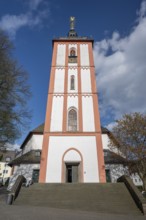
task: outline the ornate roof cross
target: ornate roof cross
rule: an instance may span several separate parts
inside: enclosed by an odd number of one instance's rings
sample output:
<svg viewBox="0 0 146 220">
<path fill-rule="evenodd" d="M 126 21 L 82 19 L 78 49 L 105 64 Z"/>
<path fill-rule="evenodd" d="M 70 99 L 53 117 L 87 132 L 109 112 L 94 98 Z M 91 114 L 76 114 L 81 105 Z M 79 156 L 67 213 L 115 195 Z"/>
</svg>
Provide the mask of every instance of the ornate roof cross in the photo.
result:
<svg viewBox="0 0 146 220">
<path fill-rule="evenodd" d="M 70 30 L 74 30 L 75 28 L 75 17 L 71 16 L 70 19 Z"/>
<path fill-rule="evenodd" d="M 77 34 L 75 30 L 75 17 L 71 16 L 70 19 L 70 29 L 68 35 L 68 37 L 73 38 L 77 37 Z"/>
</svg>

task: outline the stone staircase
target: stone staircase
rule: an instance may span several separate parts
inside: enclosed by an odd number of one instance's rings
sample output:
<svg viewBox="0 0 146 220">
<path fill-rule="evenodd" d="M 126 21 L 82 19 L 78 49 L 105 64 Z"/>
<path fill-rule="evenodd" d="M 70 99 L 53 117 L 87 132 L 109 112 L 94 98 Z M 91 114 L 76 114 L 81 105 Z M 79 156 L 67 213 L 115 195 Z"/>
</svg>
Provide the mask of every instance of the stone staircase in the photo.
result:
<svg viewBox="0 0 146 220">
<path fill-rule="evenodd" d="M 96 212 L 97 213 L 111 213 L 115 214 L 138 215 L 142 215 L 141 211 L 137 207 L 135 203 L 127 189 L 123 183 L 88 183 L 80 184 L 82 183 L 70 184 L 50 184 L 44 183 L 46 184 L 34 184 L 28 188 L 22 187 L 19 195 L 13 204 L 16 206 L 35 206 L 55 208 L 75 210 Z"/>
<path fill-rule="evenodd" d="M 7 204 L 6 203 L 7 194 L 7 190 L 6 187 L 0 187 L 0 206 L 3 205 Z"/>
</svg>

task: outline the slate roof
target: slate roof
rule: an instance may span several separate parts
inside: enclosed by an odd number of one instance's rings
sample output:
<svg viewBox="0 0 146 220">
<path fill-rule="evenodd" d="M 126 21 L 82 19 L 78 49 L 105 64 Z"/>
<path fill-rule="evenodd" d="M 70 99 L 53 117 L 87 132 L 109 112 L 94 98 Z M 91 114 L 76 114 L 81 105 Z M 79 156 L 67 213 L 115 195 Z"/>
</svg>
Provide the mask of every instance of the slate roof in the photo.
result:
<svg viewBox="0 0 146 220">
<path fill-rule="evenodd" d="M 101 130 L 102 134 L 109 134 L 110 133 L 108 129 L 102 126 L 101 125 Z"/>
<path fill-rule="evenodd" d="M 124 164 L 125 163 L 125 159 L 119 155 L 109 150 L 105 150 L 104 148 L 104 158 L 105 164 Z"/>
<path fill-rule="evenodd" d="M 14 160 L 9 163 L 10 166 L 14 165 L 25 164 L 38 164 L 40 163 L 41 151 L 42 150 L 32 150 L 28 152 L 19 157 L 14 159 Z M 124 158 L 118 155 L 113 152 L 112 152 L 109 150 L 104 150 L 104 158 L 105 164 L 124 164 Z M 39 152 L 39 156 L 38 154 Z"/>
<path fill-rule="evenodd" d="M 44 123 L 42 123 L 42 124 L 35 128 L 34 130 L 30 131 L 22 144 L 20 148 L 22 149 L 25 145 L 29 139 L 30 139 L 33 134 L 43 134 L 44 132 Z M 109 134 L 109 130 L 106 128 L 101 126 L 102 135 L 103 134 Z"/>
<path fill-rule="evenodd" d="M 9 158 L 11 159 L 9 160 L 13 160 L 16 156 L 16 151 L 14 150 L 2 150 L 4 151 L 0 151 L 0 158 L 1 158 L 0 162 L 7 162 L 6 159 Z"/>
<path fill-rule="evenodd" d="M 37 133 L 38 132 L 43 133 L 44 129 L 44 123 L 40 125 L 33 130 L 31 131 L 35 133 L 36 132 Z"/>
<path fill-rule="evenodd" d="M 44 130 L 44 123 L 40 125 L 33 130 L 29 132 L 25 139 L 20 148 L 22 149 L 31 137 L 33 134 L 43 134 Z"/>
<path fill-rule="evenodd" d="M 35 128 L 32 132 L 35 132 L 33 133 L 38 132 L 43 133 L 44 129 L 44 123 Z M 102 126 L 101 125 L 101 129 L 102 133 L 109 133 L 109 130 L 106 128 Z"/>
<path fill-rule="evenodd" d="M 40 163 L 41 151 L 42 150 L 32 150 L 28 152 L 19 157 L 16 158 L 8 164 L 11 166 L 13 165 L 26 164 L 38 164 Z"/>
<path fill-rule="evenodd" d="M 43 133 L 44 131 L 44 123 L 43 123 L 37 127 L 33 130 L 30 132 L 35 133 Z M 102 133 L 109 133 L 109 130 L 106 128 L 102 126 L 101 125 L 101 129 Z"/>
</svg>

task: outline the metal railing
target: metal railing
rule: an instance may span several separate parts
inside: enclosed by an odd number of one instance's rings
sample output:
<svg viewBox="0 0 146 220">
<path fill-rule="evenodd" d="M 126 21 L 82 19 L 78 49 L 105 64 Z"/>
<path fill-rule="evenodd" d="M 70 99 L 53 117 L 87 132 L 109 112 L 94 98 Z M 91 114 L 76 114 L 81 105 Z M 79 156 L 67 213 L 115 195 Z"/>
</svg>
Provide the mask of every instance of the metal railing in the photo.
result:
<svg viewBox="0 0 146 220">
<path fill-rule="evenodd" d="M 13 186 L 12 187 L 10 192 L 8 193 L 6 202 L 8 205 L 12 205 L 12 204 L 19 194 L 21 187 L 25 180 L 26 180 L 24 176 L 23 175 L 19 175 L 16 180 Z"/>
<path fill-rule="evenodd" d="M 135 185 L 134 184 L 130 177 L 125 175 L 121 176 L 117 181 L 118 182 L 123 182 L 129 191 L 137 206 L 145 216 L 146 214 L 146 200 Z"/>
</svg>

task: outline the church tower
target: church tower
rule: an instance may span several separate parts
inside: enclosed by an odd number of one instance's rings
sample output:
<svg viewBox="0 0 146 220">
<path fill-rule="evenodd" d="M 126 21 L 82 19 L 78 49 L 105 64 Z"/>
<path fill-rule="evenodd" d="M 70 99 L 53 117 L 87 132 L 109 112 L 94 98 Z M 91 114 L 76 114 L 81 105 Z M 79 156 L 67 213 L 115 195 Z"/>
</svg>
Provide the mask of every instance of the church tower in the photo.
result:
<svg viewBox="0 0 146 220">
<path fill-rule="evenodd" d="M 93 46 L 93 40 L 87 37 L 79 37 L 75 30 L 75 17 L 70 17 L 70 29 L 67 37 L 62 37 L 53 40 L 53 50 L 51 70 L 46 112 L 46 116 L 43 141 L 40 172 L 39 183 L 54 183 L 77 182 L 87 183 L 88 182 L 105 182 L 105 172 L 104 159 L 101 136 L 101 131 L 96 82 L 92 48 Z"/>
</svg>

